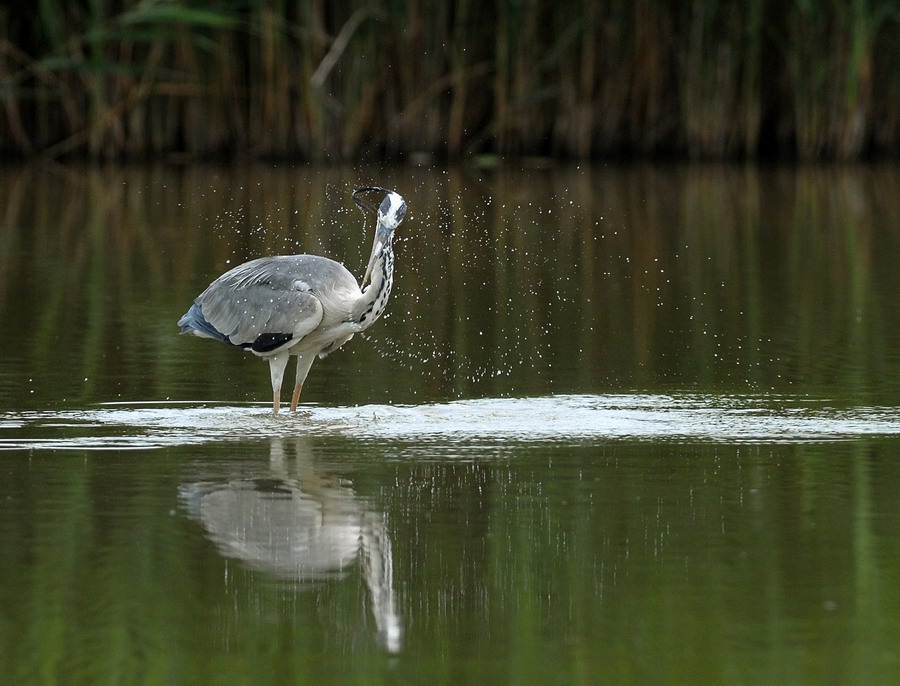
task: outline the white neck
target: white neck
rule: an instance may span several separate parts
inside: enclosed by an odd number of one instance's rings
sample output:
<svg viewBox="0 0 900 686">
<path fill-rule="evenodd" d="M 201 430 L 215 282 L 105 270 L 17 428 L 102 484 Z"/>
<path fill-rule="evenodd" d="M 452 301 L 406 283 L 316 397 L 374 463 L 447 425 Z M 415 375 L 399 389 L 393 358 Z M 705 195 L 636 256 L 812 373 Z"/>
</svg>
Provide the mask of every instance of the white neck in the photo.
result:
<svg viewBox="0 0 900 686">
<path fill-rule="evenodd" d="M 385 310 L 391 291 L 393 280 L 394 258 L 391 242 L 389 239 L 378 256 L 372 268 L 369 285 L 365 287 L 353 310 L 352 320 L 358 324 L 360 331 L 364 330 L 378 319 Z"/>
</svg>

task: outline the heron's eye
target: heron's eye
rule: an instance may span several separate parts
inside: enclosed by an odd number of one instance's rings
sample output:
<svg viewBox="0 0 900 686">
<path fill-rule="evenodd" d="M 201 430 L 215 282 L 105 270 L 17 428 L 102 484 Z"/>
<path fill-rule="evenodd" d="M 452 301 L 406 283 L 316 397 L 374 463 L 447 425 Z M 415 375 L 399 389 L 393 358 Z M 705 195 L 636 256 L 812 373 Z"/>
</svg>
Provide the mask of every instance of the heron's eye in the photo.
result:
<svg viewBox="0 0 900 686">
<path fill-rule="evenodd" d="M 406 214 L 407 210 L 407 206 L 404 202 L 398 209 L 396 215 L 398 223 L 403 220 Z"/>
</svg>

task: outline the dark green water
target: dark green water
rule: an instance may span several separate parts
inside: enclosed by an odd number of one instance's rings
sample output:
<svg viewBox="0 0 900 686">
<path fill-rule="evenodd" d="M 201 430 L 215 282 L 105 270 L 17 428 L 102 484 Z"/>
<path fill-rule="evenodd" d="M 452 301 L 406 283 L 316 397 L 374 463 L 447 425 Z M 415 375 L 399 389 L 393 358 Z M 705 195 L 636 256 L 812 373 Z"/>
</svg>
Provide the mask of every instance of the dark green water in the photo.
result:
<svg viewBox="0 0 900 686">
<path fill-rule="evenodd" d="M 443 684 L 892 684 L 900 681 L 900 221 L 900 168 L 759 169 L 726 167 L 497 170 L 242 168 L 88 170 L 56 168 L 0 171 L 0 682 L 16 684 L 260 684 L 354 683 Z M 348 196 L 358 182 L 394 186 L 408 201 L 389 316 L 312 369 L 297 416 L 271 416 L 267 365 L 212 341 L 178 337 L 175 322 L 210 280 L 237 262 L 267 254 L 307 251 L 339 258 L 360 276 L 371 240 Z"/>
</svg>

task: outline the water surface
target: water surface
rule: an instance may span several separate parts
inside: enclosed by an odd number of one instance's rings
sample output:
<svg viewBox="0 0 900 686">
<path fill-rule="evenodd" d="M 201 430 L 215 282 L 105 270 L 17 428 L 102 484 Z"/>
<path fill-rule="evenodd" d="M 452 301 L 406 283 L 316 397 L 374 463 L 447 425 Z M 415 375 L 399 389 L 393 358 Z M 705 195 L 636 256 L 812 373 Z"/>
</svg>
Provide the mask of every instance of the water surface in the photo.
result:
<svg viewBox="0 0 900 686">
<path fill-rule="evenodd" d="M 900 359 L 899 192 L 897 167 L 773 169 L 701 166 L 668 168 L 434 169 L 187 168 L 183 169 L 3 169 L 0 177 L 0 601 L 0 664 L 13 683 L 725 683 L 894 684 L 900 677 Z M 297 415 L 271 416 L 267 365 L 212 341 L 178 337 L 175 322 L 210 280 L 240 260 L 305 250 L 338 258 L 360 277 L 371 239 L 348 195 L 361 182 L 396 187 L 411 205 L 397 245 L 397 277 L 387 318 L 312 368 Z"/>
</svg>

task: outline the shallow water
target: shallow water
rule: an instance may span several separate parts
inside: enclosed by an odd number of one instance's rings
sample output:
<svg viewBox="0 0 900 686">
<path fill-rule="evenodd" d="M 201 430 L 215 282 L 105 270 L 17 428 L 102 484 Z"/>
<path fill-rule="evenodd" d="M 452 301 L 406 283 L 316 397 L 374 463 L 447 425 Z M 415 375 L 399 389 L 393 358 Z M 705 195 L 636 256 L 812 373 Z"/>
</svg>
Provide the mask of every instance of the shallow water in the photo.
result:
<svg viewBox="0 0 900 686">
<path fill-rule="evenodd" d="M 242 168 L 0 170 L 0 318 L 0 664 L 12 683 L 725 683 L 894 684 L 900 677 L 900 310 L 896 264 L 900 222 L 900 172 L 894 167 L 780 170 L 708 167 L 505 170 Z M 388 317 L 312 368 L 298 414 L 271 415 L 266 365 L 220 344 L 177 336 L 175 322 L 209 280 L 241 260 L 302 249 L 342 259 L 360 275 L 370 237 L 348 199 L 358 182 L 395 186 L 411 204 L 397 249 L 397 277 Z"/>
<path fill-rule="evenodd" d="M 562 445 L 579 445 L 591 441 L 716 442 L 728 444 L 850 440 L 900 435 L 900 407 L 870 407 L 836 408 L 829 402 L 779 396 L 706 396 L 685 394 L 672 396 L 634 395 L 601 396 L 559 395 L 534 398 L 490 398 L 414 405 L 306 406 L 296 414 L 273 415 L 270 408 L 246 406 L 201 406 L 154 403 L 132 406 L 115 403 L 92 409 L 65 411 L 30 411 L 0 415 L 0 442 L 0 450 L 44 449 L 63 450 L 156 448 L 242 440 L 263 435 L 274 438 L 336 436 L 362 440 L 398 439 L 421 443 L 431 449 L 435 443 L 462 444 L 473 441 L 503 444 L 513 441 L 524 444 L 546 442 Z"/>
</svg>

